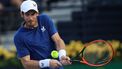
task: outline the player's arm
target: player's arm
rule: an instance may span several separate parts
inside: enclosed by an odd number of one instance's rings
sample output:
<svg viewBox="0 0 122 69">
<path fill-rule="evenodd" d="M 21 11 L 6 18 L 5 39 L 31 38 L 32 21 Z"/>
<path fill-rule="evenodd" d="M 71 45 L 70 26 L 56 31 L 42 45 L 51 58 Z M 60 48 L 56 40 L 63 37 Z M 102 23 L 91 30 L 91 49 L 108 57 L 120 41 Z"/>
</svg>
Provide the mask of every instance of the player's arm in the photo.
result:
<svg viewBox="0 0 122 69">
<path fill-rule="evenodd" d="M 67 65 L 67 64 L 71 64 L 70 60 L 69 62 L 70 58 L 66 56 L 65 45 L 64 41 L 62 40 L 58 33 L 59 32 L 55 33 L 56 34 L 52 35 L 52 38 L 56 45 L 56 48 L 59 52 L 59 59 L 61 60 L 62 64 Z"/>
<path fill-rule="evenodd" d="M 21 58 L 20 59 L 25 69 L 39 69 L 47 67 L 56 68 L 60 67 L 62 65 L 56 60 L 47 59 L 38 61 L 36 60 L 30 60 L 30 55 L 26 55 L 28 56 L 25 56 Z"/>
<path fill-rule="evenodd" d="M 60 37 L 58 33 L 55 33 L 52 37 L 52 38 L 56 45 L 56 48 L 58 51 L 62 49 L 65 49 L 65 45 L 64 42 Z"/>
<path fill-rule="evenodd" d="M 45 19 L 45 26 L 46 26 L 49 33 L 49 34 L 54 42 L 55 42 L 56 48 L 59 52 L 59 59 L 62 60 L 64 60 L 62 59 L 67 60 L 68 59 L 69 61 L 69 57 L 66 56 L 65 46 L 64 42 L 60 37 L 53 22 L 51 18 L 49 16 L 45 15 L 43 15 L 44 20 L 43 18 L 44 21 Z M 66 61 L 66 62 L 67 62 L 68 61 Z"/>
<path fill-rule="evenodd" d="M 25 69 L 39 69 L 40 68 L 39 65 L 39 61 L 34 60 L 30 60 L 30 55 L 26 55 L 28 56 L 25 56 L 21 58 L 20 59 Z"/>
</svg>

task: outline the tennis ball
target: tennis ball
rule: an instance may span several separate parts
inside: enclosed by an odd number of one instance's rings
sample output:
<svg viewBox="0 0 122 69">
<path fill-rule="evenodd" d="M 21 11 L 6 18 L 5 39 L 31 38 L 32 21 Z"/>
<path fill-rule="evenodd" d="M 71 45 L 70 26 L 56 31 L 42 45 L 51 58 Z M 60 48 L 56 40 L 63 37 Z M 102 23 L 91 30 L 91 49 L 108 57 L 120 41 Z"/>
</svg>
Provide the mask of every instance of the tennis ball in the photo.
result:
<svg viewBox="0 0 122 69">
<path fill-rule="evenodd" d="M 58 51 L 54 50 L 51 52 L 51 56 L 54 58 L 58 58 Z"/>
</svg>

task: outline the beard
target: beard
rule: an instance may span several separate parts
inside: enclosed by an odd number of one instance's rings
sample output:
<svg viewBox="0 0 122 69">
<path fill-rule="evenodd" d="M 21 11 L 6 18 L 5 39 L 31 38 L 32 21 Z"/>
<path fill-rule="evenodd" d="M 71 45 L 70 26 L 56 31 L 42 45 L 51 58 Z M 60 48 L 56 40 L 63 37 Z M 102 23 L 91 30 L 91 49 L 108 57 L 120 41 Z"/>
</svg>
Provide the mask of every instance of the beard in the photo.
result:
<svg viewBox="0 0 122 69">
<path fill-rule="evenodd" d="M 26 26 L 29 28 L 33 28 L 37 26 L 38 25 L 36 21 L 34 21 L 30 20 L 26 22 Z"/>
<path fill-rule="evenodd" d="M 35 24 L 35 22 L 31 20 L 27 22 L 27 25 L 30 26 L 34 26 Z"/>
</svg>

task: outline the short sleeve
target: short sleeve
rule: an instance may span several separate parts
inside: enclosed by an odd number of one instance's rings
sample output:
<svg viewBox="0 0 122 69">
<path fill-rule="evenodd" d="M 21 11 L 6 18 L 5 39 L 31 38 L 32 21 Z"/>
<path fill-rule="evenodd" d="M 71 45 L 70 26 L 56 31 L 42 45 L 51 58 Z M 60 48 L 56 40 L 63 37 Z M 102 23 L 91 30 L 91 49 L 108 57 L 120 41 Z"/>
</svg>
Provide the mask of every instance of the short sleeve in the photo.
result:
<svg viewBox="0 0 122 69">
<path fill-rule="evenodd" d="M 53 21 L 52 20 L 49 16 L 45 14 L 41 14 L 40 19 L 43 26 L 43 23 L 46 27 L 46 28 L 48 31 L 50 35 L 51 36 L 57 32 L 57 30 L 55 26 Z"/>
<path fill-rule="evenodd" d="M 21 41 L 20 37 L 16 37 L 15 35 L 14 39 L 14 43 L 17 51 L 17 57 L 20 58 L 25 57 L 23 56 L 29 55 L 29 52 L 27 48 L 25 46 L 23 41 L 22 43 L 22 39 Z"/>
</svg>

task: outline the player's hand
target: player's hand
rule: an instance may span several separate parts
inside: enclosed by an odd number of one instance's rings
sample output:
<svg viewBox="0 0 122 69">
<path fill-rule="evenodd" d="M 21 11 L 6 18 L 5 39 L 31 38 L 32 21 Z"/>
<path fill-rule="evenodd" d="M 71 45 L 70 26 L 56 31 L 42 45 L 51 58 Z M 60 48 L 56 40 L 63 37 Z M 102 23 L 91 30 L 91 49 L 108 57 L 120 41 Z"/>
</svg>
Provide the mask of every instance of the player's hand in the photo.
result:
<svg viewBox="0 0 122 69">
<path fill-rule="evenodd" d="M 64 65 L 70 65 L 71 64 L 70 59 L 68 56 L 62 56 L 60 62 Z"/>
<path fill-rule="evenodd" d="M 62 66 L 62 64 L 58 61 L 53 59 L 51 60 L 50 61 L 50 67 L 56 69 L 54 68 L 58 68 Z"/>
</svg>

